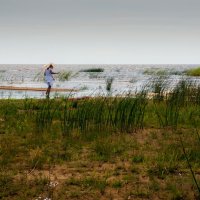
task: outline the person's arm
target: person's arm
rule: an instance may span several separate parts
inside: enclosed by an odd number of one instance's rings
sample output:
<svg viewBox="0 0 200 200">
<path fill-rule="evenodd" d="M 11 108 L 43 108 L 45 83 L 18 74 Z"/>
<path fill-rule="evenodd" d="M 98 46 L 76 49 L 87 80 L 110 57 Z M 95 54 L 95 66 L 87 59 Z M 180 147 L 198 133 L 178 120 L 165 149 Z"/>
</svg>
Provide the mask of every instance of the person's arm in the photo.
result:
<svg viewBox="0 0 200 200">
<path fill-rule="evenodd" d="M 50 69 L 50 73 L 54 81 L 55 79 L 53 76 L 53 74 L 59 74 L 57 73 L 56 73 L 51 70 Z"/>
<path fill-rule="evenodd" d="M 56 73 L 56 72 L 51 71 L 51 74 L 59 74 L 59 72 Z"/>
</svg>

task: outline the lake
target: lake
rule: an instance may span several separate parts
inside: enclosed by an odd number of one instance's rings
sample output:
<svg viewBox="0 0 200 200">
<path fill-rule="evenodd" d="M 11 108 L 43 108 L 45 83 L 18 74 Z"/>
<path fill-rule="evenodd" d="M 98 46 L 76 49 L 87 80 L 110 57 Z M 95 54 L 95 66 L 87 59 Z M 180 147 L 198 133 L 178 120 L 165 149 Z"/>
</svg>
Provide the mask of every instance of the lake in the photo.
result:
<svg viewBox="0 0 200 200">
<path fill-rule="evenodd" d="M 57 88 L 76 89 L 76 92 L 52 92 L 51 97 L 69 96 L 73 97 L 92 96 L 103 96 L 108 94 L 107 89 L 106 91 L 107 80 L 113 79 L 110 95 L 124 95 L 133 93 L 140 90 L 152 82 L 160 76 L 164 76 L 169 81 L 169 85 L 172 86 L 179 80 L 184 77 L 184 71 L 198 66 L 200 65 L 63 65 L 59 65 L 55 65 L 53 72 L 60 72 L 60 74 L 70 72 L 69 80 L 61 80 L 58 75 L 54 75 L 55 80 L 53 88 Z M 6 65 L 0 64 L 0 86 L 32 87 L 39 88 L 47 88 L 43 75 L 45 69 L 43 65 L 36 64 L 36 65 L 23 64 L 23 65 L 18 64 Z M 37 91 L 22 91 L 0 90 L 0 98 L 14 98 L 18 99 L 27 98 L 45 98 L 45 92 Z M 86 72 L 87 69 L 96 69 L 98 68 L 103 69 L 103 72 Z M 194 77 L 193 79 L 200 80 Z"/>
</svg>

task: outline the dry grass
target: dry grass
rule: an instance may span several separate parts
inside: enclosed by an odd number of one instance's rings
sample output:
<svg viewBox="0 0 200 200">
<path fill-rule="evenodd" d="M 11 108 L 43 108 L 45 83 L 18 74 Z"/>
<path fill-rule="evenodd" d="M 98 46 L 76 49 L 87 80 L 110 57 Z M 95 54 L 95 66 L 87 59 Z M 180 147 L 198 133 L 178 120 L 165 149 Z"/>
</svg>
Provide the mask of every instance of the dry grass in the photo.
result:
<svg viewBox="0 0 200 200">
<path fill-rule="evenodd" d="M 47 196 L 52 199 L 161 199 L 195 199 L 196 191 L 192 181 L 191 175 L 186 163 L 179 144 L 179 134 L 173 132 L 169 130 L 150 129 L 146 129 L 135 134 L 113 135 L 102 138 L 99 141 L 111 142 L 113 146 L 116 144 L 115 151 L 111 152 L 106 160 L 99 159 L 99 153 L 105 156 L 108 152 L 104 151 L 100 153 L 98 149 L 94 149 L 97 140 L 89 142 L 77 141 L 77 138 L 73 138 L 71 142 L 71 147 L 64 153 L 70 155 L 70 159 L 60 159 L 63 155 L 63 150 L 58 148 L 64 144 L 62 136 L 59 137 L 53 142 L 47 138 L 44 143 L 41 147 L 32 148 L 30 143 L 29 149 L 23 147 L 25 141 L 21 141 L 15 136 L 6 136 L 1 135 L 1 144 L 7 145 L 8 140 L 12 147 L 4 147 L 7 151 L 1 153 L 1 162 L 4 153 L 8 155 L 13 154 L 8 163 L 2 164 L 1 179 L 1 199 L 31 199 L 39 197 L 45 198 Z M 184 130 L 183 134 L 186 141 L 186 146 L 189 147 L 191 143 L 195 144 L 195 137 L 188 136 L 188 130 Z M 191 162 L 193 163 L 195 172 L 199 179 L 199 165 L 195 157 Z M 53 146 L 52 153 L 49 153 L 51 146 Z M 76 140 L 81 146 L 76 146 Z M 31 161 L 36 159 L 33 165 Z M 44 153 L 46 158 L 42 158 Z M 16 165 L 19 161 L 21 165 Z M 23 192 L 26 190 L 30 192 Z M 120 145 L 120 148 L 116 148 Z"/>
</svg>

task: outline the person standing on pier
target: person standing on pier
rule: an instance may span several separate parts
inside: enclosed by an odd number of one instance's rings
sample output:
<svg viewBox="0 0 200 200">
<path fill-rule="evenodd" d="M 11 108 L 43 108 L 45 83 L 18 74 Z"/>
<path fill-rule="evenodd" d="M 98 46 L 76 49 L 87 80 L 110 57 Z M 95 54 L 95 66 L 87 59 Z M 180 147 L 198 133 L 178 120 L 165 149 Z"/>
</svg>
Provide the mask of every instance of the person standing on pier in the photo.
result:
<svg viewBox="0 0 200 200">
<path fill-rule="evenodd" d="M 47 84 L 48 87 L 46 91 L 46 97 L 49 98 L 50 92 L 53 85 L 54 80 L 55 80 L 53 76 L 53 74 L 59 74 L 52 71 L 53 69 L 53 65 L 51 64 L 45 69 L 44 76 L 45 76 L 45 80 Z"/>
</svg>

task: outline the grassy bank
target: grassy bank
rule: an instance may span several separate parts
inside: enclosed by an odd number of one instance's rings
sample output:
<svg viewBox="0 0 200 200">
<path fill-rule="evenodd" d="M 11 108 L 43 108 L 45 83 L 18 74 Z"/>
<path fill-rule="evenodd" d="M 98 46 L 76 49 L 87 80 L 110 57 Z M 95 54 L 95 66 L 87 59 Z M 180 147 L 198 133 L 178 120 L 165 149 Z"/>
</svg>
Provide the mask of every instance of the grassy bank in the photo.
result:
<svg viewBox="0 0 200 200">
<path fill-rule="evenodd" d="M 199 199 L 200 169 L 200 139 L 199 135 L 200 123 L 200 91 L 198 86 L 182 80 L 171 92 L 165 93 L 162 88 L 158 89 L 158 85 L 152 90 L 155 92 L 152 99 L 148 99 L 146 90 L 136 95 L 121 98 L 105 97 L 81 99 L 67 99 L 35 100 L 31 99 L 19 100 L 0 100 L 0 199 L 78 199 L 195 199 Z"/>
</svg>

